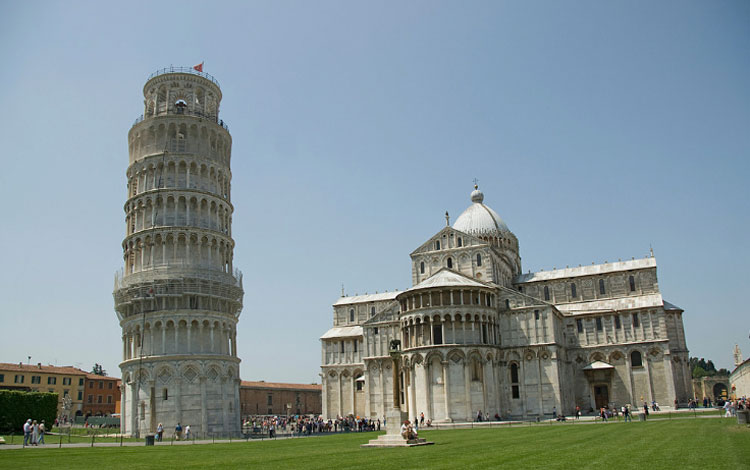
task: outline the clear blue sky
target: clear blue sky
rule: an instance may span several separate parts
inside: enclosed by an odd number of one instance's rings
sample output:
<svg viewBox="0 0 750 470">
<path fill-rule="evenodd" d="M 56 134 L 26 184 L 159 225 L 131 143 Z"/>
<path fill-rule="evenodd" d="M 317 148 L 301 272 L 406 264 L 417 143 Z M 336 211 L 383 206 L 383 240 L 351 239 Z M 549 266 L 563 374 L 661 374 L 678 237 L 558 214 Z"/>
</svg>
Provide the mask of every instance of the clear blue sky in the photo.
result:
<svg viewBox="0 0 750 470">
<path fill-rule="evenodd" d="M 409 253 L 443 226 L 446 209 L 455 217 L 468 206 L 473 177 L 479 178 L 486 202 L 500 214 L 519 239 L 524 271 L 644 256 L 653 245 L 663 297 L 683 309 L 690 353 L 729 368 L 735 342 L 750 356 L 747 292 L 750 146 L 750 1 L 352 2 L 8 2 L 0 4 L 0 84 L 1 193 L 4 204 L 0 238 L 3 253 L 0 274 L 0 362 L 26 361 L 90 366 L 98 361 L 113 375 L 119 374 L 121 335 L 112 302 L 113 273 L 122 266 L 128 130 L 143 108 L 142 86 L 150 73 L 169 64 L 189 66 L 205 60 L 205 70 L 218 78 L 223 90 L 222 115 L 232 134 L 235 265 L 244 271 L 245 305 L 237 331 L 244 380 L 319 381 L 320 336 L 332 325 L 332 305 L 344 283 L 348 294 L 400 289 L 410 286 Z"/>
</svg>

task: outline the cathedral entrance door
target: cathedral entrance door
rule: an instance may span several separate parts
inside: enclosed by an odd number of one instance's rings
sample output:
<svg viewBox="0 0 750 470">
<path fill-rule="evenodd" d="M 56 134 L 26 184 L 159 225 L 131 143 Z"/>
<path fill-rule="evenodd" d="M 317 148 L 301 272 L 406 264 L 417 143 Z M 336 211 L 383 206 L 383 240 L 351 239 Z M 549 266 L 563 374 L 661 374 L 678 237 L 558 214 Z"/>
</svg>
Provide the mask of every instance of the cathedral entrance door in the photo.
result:
<svg viewBox="0 0 750 470">
<path fill-rule="evenodd" d="M 608 393 L 608 385 L 594 385 L 594 393 L 595 403 L 597 411 L 604 407 L 604 408 L 608 407 L 609 400 Z"/>
</svg>

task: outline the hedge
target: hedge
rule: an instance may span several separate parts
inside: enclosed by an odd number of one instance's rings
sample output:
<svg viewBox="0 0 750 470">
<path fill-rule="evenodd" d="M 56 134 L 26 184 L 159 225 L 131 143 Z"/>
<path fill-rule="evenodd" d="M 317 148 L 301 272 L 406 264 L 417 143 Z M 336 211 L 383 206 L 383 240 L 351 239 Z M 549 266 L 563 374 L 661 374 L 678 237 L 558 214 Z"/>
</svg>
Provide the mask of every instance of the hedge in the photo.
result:
<svg viewBox="0 0 750 470">
<path fill-rule="evenodd" d="M 40 423 L 43 419 L 46 425 L 46 429 L 50 430 L 57 415 L 58 397 L 57 393 L 24 392 L 16 391 L 0 390 L 0 432 L 9 432 L 18 433 L 22 432 L 24 422 L 28 419 L 36 420 Z"/>
</svg>

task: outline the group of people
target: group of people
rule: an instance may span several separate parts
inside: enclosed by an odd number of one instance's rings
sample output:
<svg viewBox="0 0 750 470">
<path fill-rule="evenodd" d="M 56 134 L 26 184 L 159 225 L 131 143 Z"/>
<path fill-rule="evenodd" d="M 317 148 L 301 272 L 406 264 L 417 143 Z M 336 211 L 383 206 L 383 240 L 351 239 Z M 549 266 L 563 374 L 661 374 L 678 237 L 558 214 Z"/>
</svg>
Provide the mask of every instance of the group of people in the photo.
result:
<svg viewBox="0 0 750 470">
<path fill-rule="evenodd" d="M 191 431 L 190 425 L 186 425 L 184 430 L 180 422 L 178 422 L 175 427 L 174 435 L 176 440 L 189 440 L 193 437 Z M 157 440 L 161 441 L 163 438 L 163 426 L 161 422 L 157 427 Z M 161 432 L 159 431 L 161 428 Z"/>
<path fill-rule="evenodd" d="M 725 411 L 724 417 L 735 417 L 738 410 L 742 410 L 749 409 L 750 404 L 745 396 L 741 398 L 734 400 L 727 400 L 724 404 L 723 408 Z"/>
<path fill-rule="evenodd" d="M 322 416 L 312 416 L 296 415 L 291 417 L 268 416 L 257 416 L 245 418 L 242 423 L 242 430 L 244 434 L 266 434 L 271 438 L 275 437 L 277 430 L 294 435 L 310 435 L 314 433 L 379 431 L 385 420 L 350 415 L 346 417 L 337 416 L 337 418 L 325 420 Z"/>
<path fill-rule="evenodd" d="M 45 422 L 43 419 L 40 423 L 35 420 L 29 419 L 23 424 L 24 440 L 23 446 L 32 445 L 30 446 L 44 445 L 45 427 Z"/>
</svg>

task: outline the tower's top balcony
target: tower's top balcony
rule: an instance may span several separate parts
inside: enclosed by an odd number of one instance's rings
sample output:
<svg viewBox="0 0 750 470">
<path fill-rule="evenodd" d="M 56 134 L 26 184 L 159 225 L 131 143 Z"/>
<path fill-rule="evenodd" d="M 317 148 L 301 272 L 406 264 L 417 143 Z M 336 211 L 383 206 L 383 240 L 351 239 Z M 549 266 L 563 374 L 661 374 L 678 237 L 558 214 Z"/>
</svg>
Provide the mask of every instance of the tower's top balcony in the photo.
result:
<svg viewBox="0 0 750 470">
<path fill-rule="evenodd" d="M 156 71 L 150 75 L 143 88 L 144 102 L 144 114 L 136 120 L 135 125 L 148 118 L 167 115 L 179 115 L 192 116 L 213 121 L 228 130 L 226 125 L 219 117 L 219 111 L 222 93 L 217 80 L 212 76 L 189 67 L 170 67 Z"/>
<path fill-rule="evenodd" d="M 147 83 L 156 77 L 167 74 L 185 73 L 202 77 L 210 81 L 218 87 L 220 88 L 219 82 L 213 76 L 209 74 L 204 72 L 200 72 L 196 70 L 192 67 L 178 67 L 170 66 L 156 71 L 149 76 L 147 80 Z"/>
</svg>

